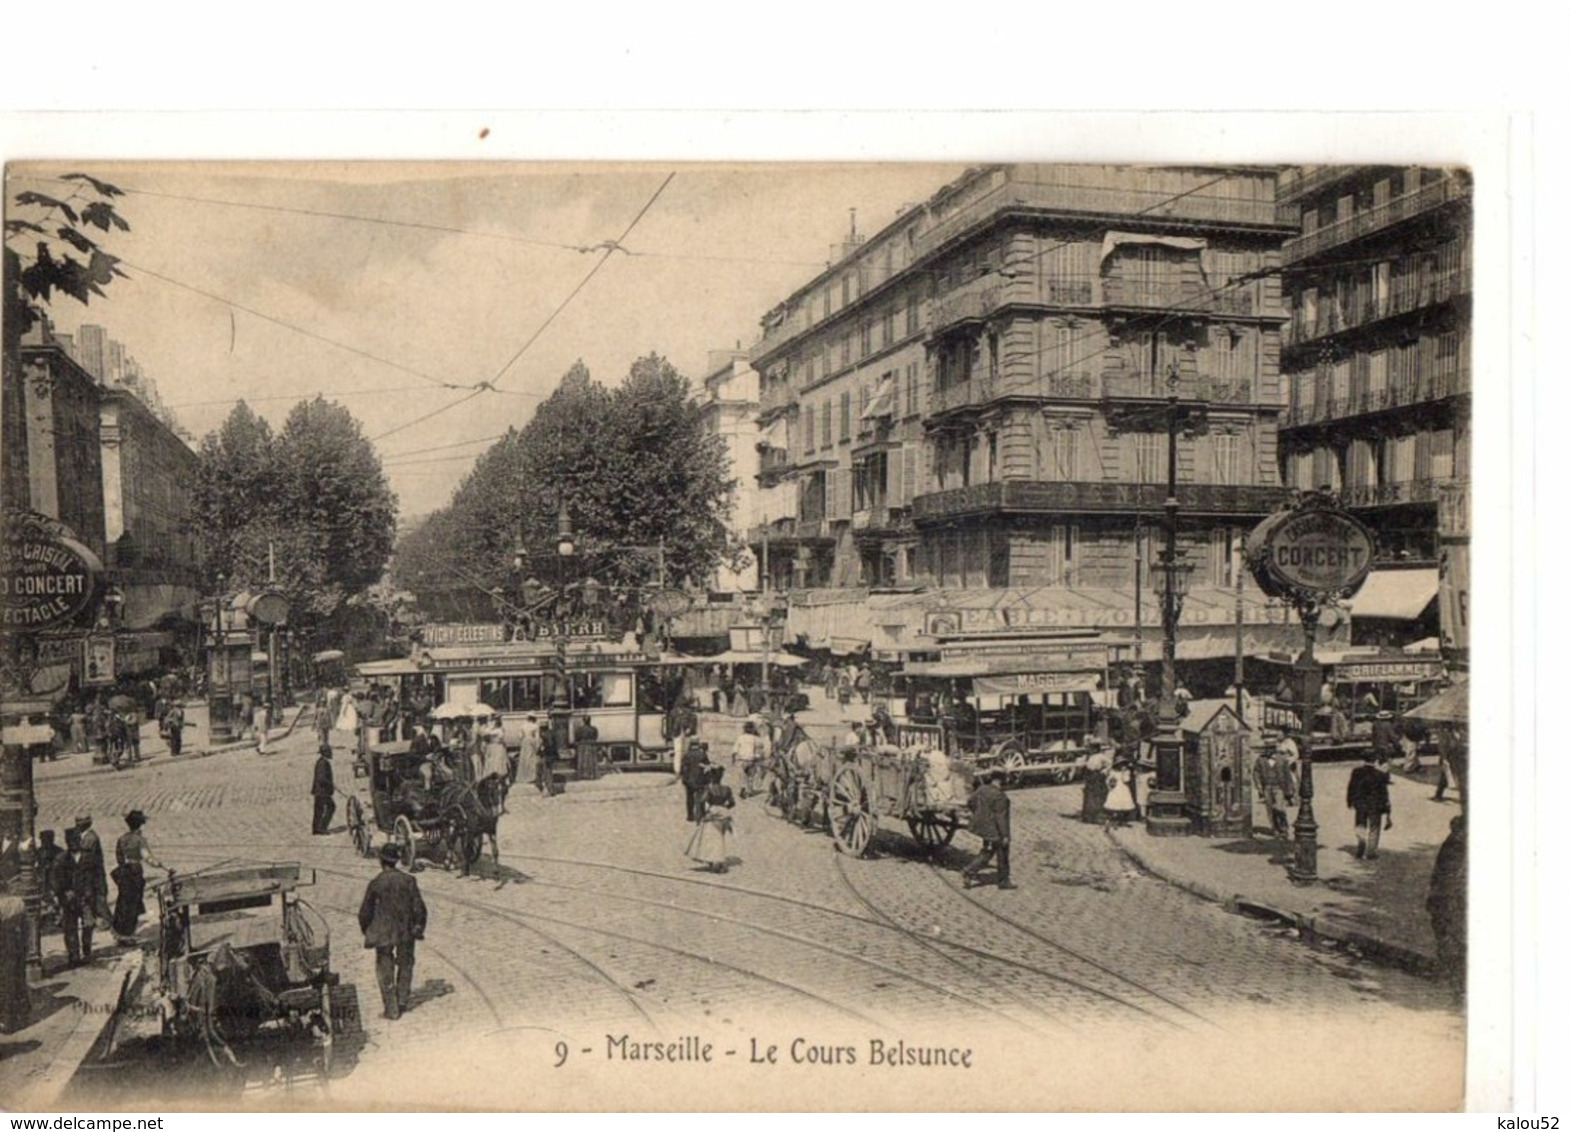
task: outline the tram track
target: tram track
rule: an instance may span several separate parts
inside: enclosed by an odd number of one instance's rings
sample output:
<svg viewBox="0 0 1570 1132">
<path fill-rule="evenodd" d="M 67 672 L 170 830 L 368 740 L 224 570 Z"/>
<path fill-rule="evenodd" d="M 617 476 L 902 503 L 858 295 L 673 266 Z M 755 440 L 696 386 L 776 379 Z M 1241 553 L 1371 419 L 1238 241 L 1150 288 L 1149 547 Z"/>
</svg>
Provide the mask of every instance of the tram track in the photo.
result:
<svg viewBox="0 0 1570 1132">
<path fill-rule="evenodd" d="M 889 1022 L 789 981 L 673 944 L 539 912 L 505 908 L 426 885 L 421 894 L 429 901 L 441 901 L 521 927 L 549 942 L 585 966 L 616 991 L 657 1032 L 661 1029 L 632 992 L 579 948 L 575 948 L 538 926 L 537 921 L 570 931 L 575 930 L 674 955 L 706 967 L 722 970 L 748 981 L 759 982 L 813 1002 L 866 1025 L 886 1027 Z M 841 957 L 858 962 L 938 993 L 964 1000 L 954 992 L 850 952 L 836 952 Z M 319 874 L 357 881 L 364 880 L 362 875 L 319 865 L 312 866 Z M 638 902 L 696 916 L 713 917 L 707 909 L 673 908 L 667 904 L 646 900 Z M 448 962 L 482 996 L 501 1027 L 500 1016 L 473 978 Z M 582 887 L 549 885 L 553 887 L 601 895 L 613 895 Z M 797 942 L 833 951 L 800 936 Z M 740 927 L 753 927 L 738 918 L 729 918 Z M 337 908 L 342 913 L 353 916 L 347 909 Z"/>
<path fill-rule="evenodd" d="M 872 914 L 864 916 L 801 899 L 733 883 L 710 881 L 622 865 L 539 854 L 509 854 L 514 860 L 530 860 L 590 868 L 734 893 L 793 906 L 846 921 L 898 933 L 931 950 L 955 952 L 1050 980 L 1115 1003 L 1127 1009 L 1181 1029 L 1183 1024 L 1113 993 L 1040 966 L 1004 954 L 951 939 L 928 939 L 881 912 L 845 879 L 842 857 L 836 853 L 834 858 L 837 872 L 853 898 Z M 1197 1020 L 1213 1025 L 1209 1020 L 1174 1001 L 1040 933 L 1000 915 L 960 890 L 954 890 L 973 904 L 1038 942 L 1044 943 Z M 948 960 L 968 971 L 973 970 L 947 954 Z M 709 910 L 697 910 L 708 916 Z"/>
</svg>

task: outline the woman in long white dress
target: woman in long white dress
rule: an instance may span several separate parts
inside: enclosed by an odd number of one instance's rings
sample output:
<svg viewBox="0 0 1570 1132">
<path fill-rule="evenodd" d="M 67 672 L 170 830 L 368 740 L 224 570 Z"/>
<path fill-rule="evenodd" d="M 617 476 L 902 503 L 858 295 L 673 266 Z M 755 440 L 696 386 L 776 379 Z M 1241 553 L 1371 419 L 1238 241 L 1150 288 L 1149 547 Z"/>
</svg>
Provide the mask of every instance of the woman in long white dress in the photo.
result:
<svg viewBox="0 0 1570 1132">
<path fill-rule="evenodd" d="M 1133 780 L 1132 767 L 1126 762 L 1118 762 L 1106 775 L 1108 790 L 1106 799 L 1102 807 L 1108 823 L 1124 826 L 1135 817 L 1136 809 L 1132 786 Z"/>
<path fill-rule="evenodd" d="M 734 809 L 736 803 L 732 790 L 723 783 L 724 767 L 714 764 L 706 774 L 707 783 L 700 802 L 701 814 L 696 822 L 685 851 L 686 856 L 702 863 L 707 871 L 723 873 L 727 871 L 732 848 L 733 820 L 728 810 Z"/>
</svg>

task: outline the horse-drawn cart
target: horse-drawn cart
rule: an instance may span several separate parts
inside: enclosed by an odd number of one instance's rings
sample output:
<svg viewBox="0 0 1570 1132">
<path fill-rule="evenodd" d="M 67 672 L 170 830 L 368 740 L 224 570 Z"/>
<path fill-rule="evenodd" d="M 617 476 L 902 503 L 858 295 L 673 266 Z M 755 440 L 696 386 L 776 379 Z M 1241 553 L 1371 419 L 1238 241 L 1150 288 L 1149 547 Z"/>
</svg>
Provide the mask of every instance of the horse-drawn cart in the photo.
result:
<svg viewBox="0 0 1570 1132">
<path fill-rule="evenodd" d="M 152 988 L 164 1033 L 179 1038 L 200 1039 L 214 1064 L 242 1065 L 233 1046 L 246 1050 L 264 1036 L 274 1035 L 314 1041 L 316 1070 L 325 1078 L 330 1070 L 334 1036 L 344 1012 L 334 1001 L 340 978 L 330 970 L 329 930 L 322 916 L 296 894 L 301 884 L 314 884 L 314 874 L 293 863 L 234 866 L 175 876 L 155 886 L 160 927 L 156 974 Z"/>
<path fill-rule="evenodd" d="M 827 803 L 830 831 L 839 850 L 855 857 L 865 856 L 883 818 L 904 822 L 917 842 L 930 853 L 947 846 L 968 820 L 967 802 L 974 779 L 974 769 L 969 763 L 949 760 L 940 750 L 890 747 L 865 747 L 841 752 L 830 782 Z"/>
</svg>

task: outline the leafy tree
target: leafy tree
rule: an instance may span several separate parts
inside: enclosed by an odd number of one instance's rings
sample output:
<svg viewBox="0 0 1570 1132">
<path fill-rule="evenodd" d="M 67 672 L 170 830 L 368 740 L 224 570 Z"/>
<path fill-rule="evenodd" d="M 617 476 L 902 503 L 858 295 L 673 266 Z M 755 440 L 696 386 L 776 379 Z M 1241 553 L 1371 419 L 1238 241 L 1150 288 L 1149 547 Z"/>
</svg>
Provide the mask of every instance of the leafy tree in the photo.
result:
<svg viewBox="0 0 1570 1132">
<path fill-rule="evenodd" d="M 19 340 L 41 315 L 34 303 L 48 303 L 57 290 L 86 305 L 92 296 L 105 297 L 104 287 L 118 277 L 126 277 L 117 258 L 99 245 L 97 232 L 129 231 L 129 223 L 115 210 L 114 199 L 125 194 L 120 188 L 82 173 L 68 173 L 59 179 L 69 184 L 70 191 L 52 195 L 26 190 L 14 195 L 5 220 L 4 278 L 7 336 Z"/>
<path fill-rule="evenodd" d="M 314 630 L 330 636 L 331 619 L 352 616 L 345 604 L 383 576 L 393 543 L 397 507 L 377 456 L 349 411 L 320 397 L 295 405 L 278 435 L 242 401 L 219 430 L 202 441 L 194 504 L 211 574 L 225 574 L 231 586 L 258 588 L 267 582 L 270 551 L 277 585 L 289 596 L 294 624 L 309 634 Z"/>
<path fill-rule="evenodd" d="M 509 566 L 519 541 L 535 558 L 524 569 L 550 583 L 559 502 L 564 494 L 584 566 L 603 582 L 653 582 L 657 558 L 627 548 L 664 546 L 667 584 L 699 583 L 739 549 L 726 543 L 725 520 L 732 483 L 721 438 L 707 434 L 687 381 L 662 358 L 652 354 L 635 362 L 622 385 L 611 391 L 594 382 L 581 362 L 574 365 L 524 428 L 512 431 L 479 459 L 446 508 L 430 517 L 399 546 L 393 574 L 398 584 L 418 594 L 425 609 L 504 605 L 522 580 Z M 454 600 L 466 588 L 473 597 Z"/>
</svg>

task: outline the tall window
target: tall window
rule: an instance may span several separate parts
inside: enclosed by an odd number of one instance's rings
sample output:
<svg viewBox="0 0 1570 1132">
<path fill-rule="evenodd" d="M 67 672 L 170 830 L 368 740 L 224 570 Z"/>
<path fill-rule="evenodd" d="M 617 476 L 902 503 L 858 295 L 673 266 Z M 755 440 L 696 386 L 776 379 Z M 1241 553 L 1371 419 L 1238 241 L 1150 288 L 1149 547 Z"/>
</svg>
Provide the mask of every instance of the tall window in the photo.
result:
<svg viewBox="0 0 1570 1132">
<path fill-rule="evenodd" d="M 1080 431 L 1069 428 L 1056 428 L 1049 431 L 1048 436 L 1049 472 L 1055 479 L 1066 482 L 1076 481 L 1082 478 L 1080 474 Z"/>
<path fill-rule="evenodd" d="M 905 416 L 917 416 L 920 411 L 918 369 L 916 363 L 909 363 L 906 368 L 906 385 L 905 389 L 906 397 Z"/>
<path fill-rule="evenodd" d="M 839 440 L 848 441 L 851 437 L 852 430 L 851 415 L 852 398 L 851 394 L 848 390 L 841 394 L 840 409 L 840 423 Z"/>
<path fill-rule="evenodd" d="M 833 440 L 833 400 L 826 400 L 822 403 L 821 412 L 820 446 L 826 449 L 832 446 Z"/>
<path fill-rule="evenodd" d="M 1155 433 L 1134 433 L 1135 471 L 1136 483 L 1155 483 L 1164 482 L 1165 476 L 1162 457 L 1165 437 Z"/>
<path fill-rule="evenodd" d="M 1241 482 L 1241 439 L 1237 434 L 1219 433 L 1213 435 L 1214 469 L 1214 482 L 1218 484 L 1237 484 Z"/>
<path fill-rule="evenodd" d="M 815 421 L 815 407 L 809 404 L 804 407 L 802 418 L 803 424 L 804 452 L 811 453 L 815 451 L 816 438 Z"/>
<path fill-rule="evenodd" d="M 1062 374 L 1071 374 L 1075 371 L 1084 353 L 1080 330 L 1067 323 L 1058 323 L 1056 330 L 1056 361 L 1057 371 Z"/>
<path fill-rule="evenodd" d="M 907 299 L 905 326 L 905 332 L 907 336 L 914 335 L 919 332 L 919 300 L 915 294 L 911 294 Z"/>
</svg>

